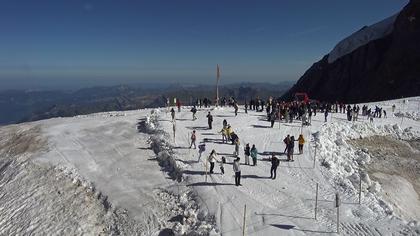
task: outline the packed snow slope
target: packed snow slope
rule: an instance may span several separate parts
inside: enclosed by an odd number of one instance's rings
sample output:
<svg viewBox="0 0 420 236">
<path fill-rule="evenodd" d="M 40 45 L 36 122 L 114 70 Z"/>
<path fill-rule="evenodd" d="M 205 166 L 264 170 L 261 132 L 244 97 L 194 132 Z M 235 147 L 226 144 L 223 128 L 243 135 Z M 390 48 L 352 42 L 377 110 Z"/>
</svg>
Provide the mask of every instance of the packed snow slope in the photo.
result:
<svg viewBox="0 0 420 236">
<path fill-rule="evenodd" d="M 299 120 L 292 123 L 276 122 L 274 128 L 270 128 L 264 113 L 240 109 L 238 116 L 234 115 L 233 108 L 203 108 L 198 111 L 198 119 L 193 122 L 190 108 L 184 107 L 176 114 L 175 135 L 173 139 L 173 123 L 166 109 L 102 113 L 70 118 L 58 118 L 30 123 L 0 127 L 0 235 L 99 235 L 243 235 L 336 235 L 336 209 L 333 204 L 336 192 L 340 197 L 340 235 L 418 235 L 420 231 L 415 212 L 404 213 L 408 207 L 418 205 L 418 195 L 411 182 L 401 177 L 391 177 L 378 173 L 371 177 L 367 167 L 373 158 L 368 150 L 361 150 L 350 144 L 349 140 L 377 136 L 385 136 L 403 140 L 419 140 L 419 97 L 410 99 L 375 103 L 385 108 L 389 118 L 375 119 L 371 125 L 364 116 L 354 122 L 347 122 L 344 114 L 331 113 L 326 123 L 320 112 L 312 118 L 312 126 L 301 127 Z M 220 132 L 225 118 L 239 136 L 242 145 L 255 144 L 259 152 L 257 166 L 244 166 L 243 146 L 240 151 L 242 176 L 242 186 L 235 187 L 232 166 L 234 146 L 222 143 Z M 302 155 L 295 154 L 295 162 L 285 162 L 283 138 L 288 134 L 298 136 L 302 132 L 307 141 Z M 218 163 L 214 174 L 206 176 L 206 159 L 213 148 L 220 158 L 226 156 L 225 174 L 221 175 Z M 188 148 L 192 130 L 197 130 L 198 142 L 206 143 L 206 150 L 199 161 L 198 150 Z M 275 181 L 269 178 L 270 163 L 268 159 L 273 152 L 281 159 Z M 207 129 L 206 113 L 210 111 L 214 117 L 213 129 Z M 314 219 L 316 184 L 320 187 L 318 191 L 317 219 Z M 358 182 L 362 178 L 361 205 L 358 204 Z M 392 104 L 396 104 L 395 117 L 391 110 Z M 391 183 L 381 188 L 381 180 Z M 398 195 L 400 189 L 404 194 Z"/>
</svg>

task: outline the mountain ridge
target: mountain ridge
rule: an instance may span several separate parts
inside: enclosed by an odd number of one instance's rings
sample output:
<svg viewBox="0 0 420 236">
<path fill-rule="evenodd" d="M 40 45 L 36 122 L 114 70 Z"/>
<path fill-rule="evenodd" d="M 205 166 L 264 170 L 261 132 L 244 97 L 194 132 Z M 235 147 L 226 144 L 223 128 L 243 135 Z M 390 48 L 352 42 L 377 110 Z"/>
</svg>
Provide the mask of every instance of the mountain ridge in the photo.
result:
<svg viewBox="0 0 420 236">
<path fill-rule="evenodd" d="M 420 0 L 411 0 L 401 11 L 396 18 L 392 32 L 380 38 L 375 39 L 355 49 L 351 52 L 340 57 L 330 64 L 328 59 L 330 54 L 325 55 L 322 59 L 311 66 L 291 89 L 281 97 L 286 100 L 292 100 L 295 92 L 306 92 L 310 98 L 318 100 L 333 102 L 357 103 L 393 99 L 420 95 L 420 70 L 417 69 L 419 65 L 420 57 L 420 47 L 417 45 L 420 40 Z"/>
</svg>

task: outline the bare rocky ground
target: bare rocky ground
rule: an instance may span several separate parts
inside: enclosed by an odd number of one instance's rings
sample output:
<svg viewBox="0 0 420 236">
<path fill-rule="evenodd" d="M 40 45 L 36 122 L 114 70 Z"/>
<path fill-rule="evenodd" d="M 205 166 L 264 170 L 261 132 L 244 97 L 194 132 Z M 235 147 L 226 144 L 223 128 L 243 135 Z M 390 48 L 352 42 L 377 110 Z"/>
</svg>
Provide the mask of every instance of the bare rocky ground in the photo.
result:
<svg viewBox="0 0 420 236">
<path fill-rule="evenodd" d="M 378 190 L 387 201 L 393 205 L 395 213 L 399 216 L 408 221 L 420 221 L 420 202 L 419 198 L 420 194 L 420 140 L 398 140 L 394 138 L 386 136 L 372 136 L 361 139 L 350 140 L 349 143 L 367 153 L 371 156 L 371 162 L 365 166 L 372 180 L 379 182 Z"/>
</svg>

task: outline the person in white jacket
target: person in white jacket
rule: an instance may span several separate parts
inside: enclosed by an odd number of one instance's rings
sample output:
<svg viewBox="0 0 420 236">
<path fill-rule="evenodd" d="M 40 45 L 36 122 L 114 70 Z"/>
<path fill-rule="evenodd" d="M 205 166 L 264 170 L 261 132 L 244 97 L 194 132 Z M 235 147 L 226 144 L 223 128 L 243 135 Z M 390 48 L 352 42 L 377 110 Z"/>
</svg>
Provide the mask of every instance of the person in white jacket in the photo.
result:
<svg viewBox="0 0 420 236">
<path fill-rule="evenodd" d="M 213 169 L 214 171 L 215 162 L 219 161 L 218 160 L 217 155 L 215 150 L 213 149 L 209 157 L 208 156 L 208 160 L 210 163 L 210 174 L 214 173 L 214 172 Z"/>
<path fill-rule="evenodd" d="M 240 158 L 238 157 L 234 160 L 233 165 L 233 170 L 235 173 L 235 184 L 236 186 L 240 186 L 241 185 L 240 182 L 241 175 L 240 164 L 239 162 Z"/>
</svg>

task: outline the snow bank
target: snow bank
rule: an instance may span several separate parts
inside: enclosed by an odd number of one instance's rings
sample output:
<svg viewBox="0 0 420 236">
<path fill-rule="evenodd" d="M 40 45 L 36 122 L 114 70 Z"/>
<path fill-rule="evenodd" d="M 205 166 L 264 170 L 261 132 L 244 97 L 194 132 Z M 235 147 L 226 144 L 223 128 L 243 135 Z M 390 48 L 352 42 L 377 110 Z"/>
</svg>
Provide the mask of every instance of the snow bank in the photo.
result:
<svg viewBox="0 0 420 236">
<path fill-rule="evenodd" d="M 211 222 L 208 222 L 204 216 L 198 213 L 199 211 L 198 206 L 191 191 L 182 192 L 176 195 L 166 190 L 160 189 L 155 192 L 160 200 L 161 199 L 163 204 L 167 204 L 164 206 L 170 211 L 173 218 L 167 222 L 165 222 L 164 229 L 155 233 L 156 236 L 158 232 L 160 236 L 162 232 L 166 232 L 170 235 L 172 233 L 177 236 L 184 235 L 215 235 L 217 234 Z"/>
<path fill-rule="evenodd" d="M 150 115 L 147 115 L 145 119 L 138 124 L 138 130 L 146 133 L 151 134 L 148 141 L 151 147 L 155 154 L 160 166 L 174 179 L 178 181 L 182 181 L 182 167 L 183 163 L 178 161 L 174 158 L 171 144 L 167 141 L 172 137 L 159 128 L 158 121 L 158 117 L 160 113 L 159 109 L 152 110 Z"/>
<path fill-rule="evenodd" d="M 397 125 L 388 125 L 378 126 L 368 123 L 335 122 L 337 123 L 330 123 L 322 127 L 320 131 L 313 135 L 317 144 L 318 153 L 317 157 L 323 167 L 327 169 L 321 170 L 326 177 L 330 180 L 332 185 L 335 186 L 336 190 L 345 193 L 348 197 L 357 196 L 360 177 L 362 180 L 362 191 L 363 201 L 376 215 L 381 216 L 392 215 L 393 211 L 392 206 L 384 201 L 377 193 L 381 191 L 381 187 L 378 182 L 372 181 L 364 168 L 371 160 L 367 150 L 356 150 L 345 140 L 356 139 L 376 135 L 388 135 L 400 139 L 412 139 L 420 136 L 418 131 L 413 130 L 411 127 L 403 130 Z"/>
<path fill-rule="evenodd" d="M 348 37 L 338 43 L 334 48 L 329 54 L 328 59 L 328 63 L 332 63 L 339 58 L 370 42 L 371 41 L 384 37 L 392 32 L 394 23 L 398 15 L 396 14 L 379 22 L 368 27 L 365 27 L 354 33 Z"/>
<path fill-rule="evenodd" d="M 393 114 L 397 117 L 402 117 L 410 119 L 417 121 L 420 121 L 420 114 L 417 110 L 417 112 L 413 111 L 409 112 L 397 112 Z"/>
<path fill-rule="evenodd" d="M 168 191 L 161 190 L 159 196 L 163 199 L 167 199 L 163 202 L 171 203 L 173 213 L 178 215 L 181 219 L 174 224 L 173 225 L 170 231 L 176 235 L 217 235 L 215 227 L 214 217 L 198 213 L 200 212 L 204 212 L 199 210 L 198 205 L 195 200 L 195 195 L 190 187 L 185 187 L 186 191 L 183 193 L 177 193 L 179 194 L 178 198 Z M 149 141 L 151 148 L 156 155 L 156 158 L 160 165 L 171 177 L 179 182 L 183 182 L 183 177 L 182 175 L 185 164 L 177 160 L 172 149 L 172 145 L 167 141 L 171 139 L 170 135 L 159 128 L 158 119 L 160 113 L 159 109 L 151 110 L 151 114 L 147 116 L 145 120 L 140 124 L 144 130 L 151 134 Z"/>
</svg>

